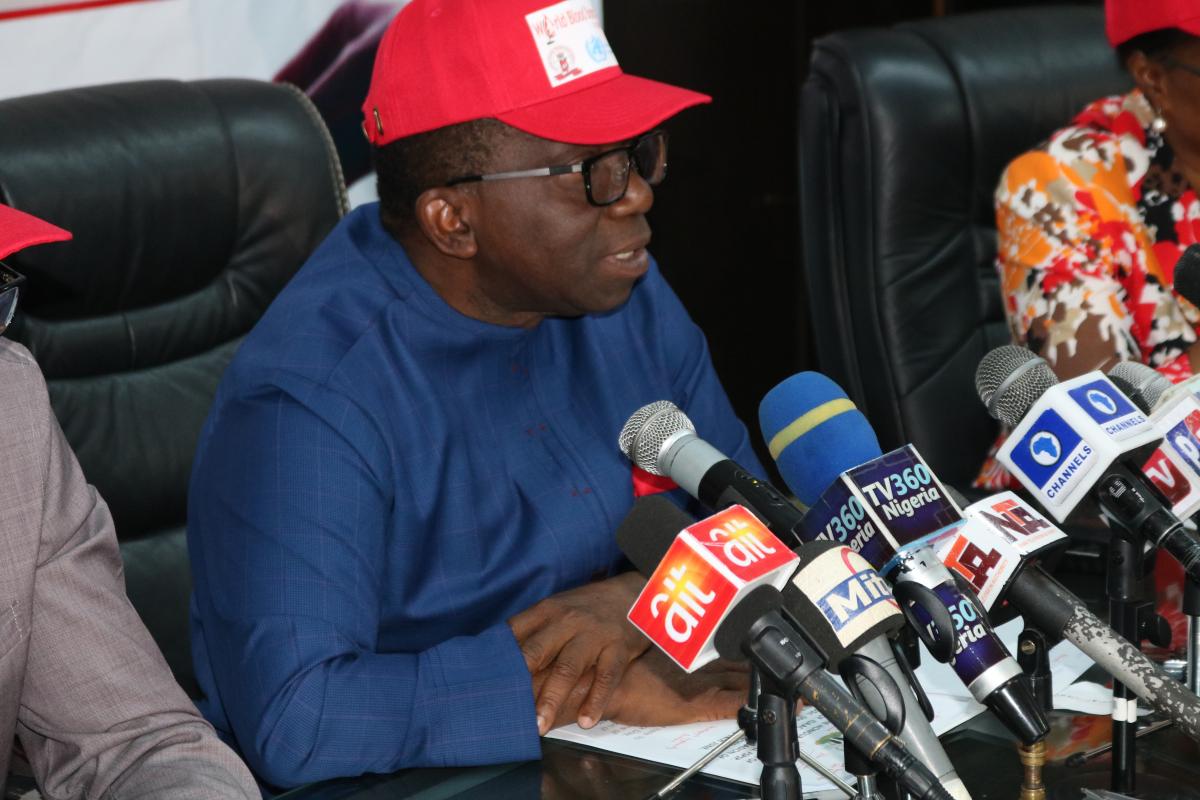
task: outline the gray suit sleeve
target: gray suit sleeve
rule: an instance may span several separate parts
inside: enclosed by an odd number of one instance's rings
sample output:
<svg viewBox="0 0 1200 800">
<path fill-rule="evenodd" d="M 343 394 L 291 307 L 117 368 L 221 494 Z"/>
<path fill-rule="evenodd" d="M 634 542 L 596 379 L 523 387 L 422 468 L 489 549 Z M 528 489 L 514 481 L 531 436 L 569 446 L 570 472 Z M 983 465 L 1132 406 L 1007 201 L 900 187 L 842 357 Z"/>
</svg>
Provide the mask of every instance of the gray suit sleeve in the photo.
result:
<svg viewBox="0 0 1200 800">
<path fill-rule="evenodd" d="M 92 486 L 88 485 L 45 399 L 44 383 L 39 383 L 46 435 L 44 501 L 27 664 L 21 698 L 17 730 L 44 798 L 171 798 L 175 800 L 207 800 L 212 797 L 257 799 L 261 796 L 246 766 L 219 739 L 176 683 L 160 653 L 125 594 L 121 559 L 109 510 Z"/>
</svg>

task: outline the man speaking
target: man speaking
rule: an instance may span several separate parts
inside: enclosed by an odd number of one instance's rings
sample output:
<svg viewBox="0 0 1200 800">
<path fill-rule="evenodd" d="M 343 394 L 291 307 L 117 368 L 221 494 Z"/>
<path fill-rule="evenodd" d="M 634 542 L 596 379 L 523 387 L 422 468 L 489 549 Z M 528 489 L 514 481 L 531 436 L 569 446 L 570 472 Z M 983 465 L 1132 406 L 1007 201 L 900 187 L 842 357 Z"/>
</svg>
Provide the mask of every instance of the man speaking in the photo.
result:
<svg viewBox="0 0 1200 800">
<path fill-rule="evenodd" d="M 643 582 L 623 562 L 613 535 L 638 492 L 654 490 L 615 447 L 616 434 L 631 412 L 652 400 L 669 399 L 684 409 L 709 441 L 749 468 L 761 471 L 713 370 L 704 339 L 649 257 L 647 212 L 667 169 L 667 137 L 656 126 L 707 96 L 622 73 L 588 0 L 415 0 L 396 17 L 382 40 L 364 110 L 364 132 L 374 148 L 381 201 L 347 215 L 271 306 L 226 373 L 199 445 L 191 486 L 188 533 L 195 579 L 193 643 L 205 714 L 270 785 L 282 787 L 319 779 L 417 766 L 463 765 L 538 758 L 539 734 L 558 724 L 609 719 L 658 725 L 733 715 L 744 699 L 745 673 L 716 670 L 685 677 L 655 654 L 623 618 Z"/>
</svg>

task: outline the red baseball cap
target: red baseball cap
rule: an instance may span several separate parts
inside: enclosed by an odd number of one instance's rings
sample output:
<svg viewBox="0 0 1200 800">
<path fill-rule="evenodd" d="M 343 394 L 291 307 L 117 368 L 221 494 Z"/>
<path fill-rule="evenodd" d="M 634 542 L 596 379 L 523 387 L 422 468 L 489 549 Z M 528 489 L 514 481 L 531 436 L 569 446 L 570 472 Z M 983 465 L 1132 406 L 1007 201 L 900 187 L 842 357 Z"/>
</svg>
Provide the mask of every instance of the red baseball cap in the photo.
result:
<svg viewBox="0 0 1200 800">
<path fill-rule="evenodd" d="M 1143 33 L 1168 28 L 1176 28 L 1200 37 L 1200 4 L 1193 0 L 1106 0 L 1106 31 L 1110 44 L 1115 47 Z"/>
<path fill-rule="evenodd" d="M 402 9 L 386 30 L 376 55 L 371 84 L 364 105 L 364 133 L 376 147 L 415 134 L 475 119 L 492 118 L 542 138 L 575 144 L 602 144 L 628 139 L 648 130 L 687 107 L 712 101 L 707 95 L 623 73 L 608 43 L 592 0 L 415 0 Z"/>
<path fill-rule="evenodd" d="M 4 205 L 0 204 L 0 259 L 33 245 L 72 239 L 72 234 L 67 231 L 28 214 Z"/>
</svg>

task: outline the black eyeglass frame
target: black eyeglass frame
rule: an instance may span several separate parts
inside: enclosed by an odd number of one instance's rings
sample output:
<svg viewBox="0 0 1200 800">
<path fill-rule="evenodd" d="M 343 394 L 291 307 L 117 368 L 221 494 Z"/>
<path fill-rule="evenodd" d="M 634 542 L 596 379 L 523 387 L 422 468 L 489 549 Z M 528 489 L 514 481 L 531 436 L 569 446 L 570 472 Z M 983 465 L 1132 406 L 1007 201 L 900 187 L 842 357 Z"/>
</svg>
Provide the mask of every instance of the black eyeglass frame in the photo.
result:
<svg viewBox="0 0 1200 800">
<path fill-rule="evenodd" d="M 599 202 L 594 198 L 591 180 L 591 168 L 597 162 L 616 153 L 624 152 L 633 168 L 637 170 L 638 174 L 652 186 L 660 184 L 667 174 L 667 160 L 666 155 L 668 144 L 667 132 L 660 128 L 641 135 L 627 145 L 605 151 L 572 164 L 477 175 L 462 176 L 446 182 L 445 186 L 449 187 L 465 183 L 533 177 L 543 177 L 578 173 L 582 173 L 586 196 L 589 204 L 599 207 L 605 207 L 620 201 L 627 193 L 630 174 L 626 175 L 625 185 L 620 193 L 613 199 L 605 202 Z M 637 148 L 644 142 L 653 137 L 660 137 L 662 141 L 663 163 L 661 176 L 651 184 L 636 154 Z"/>
<path fill-rule="evenodd" d="M 1169 68 L 1176 68 L 1181 69 L 1193 75 L 1200 76 L 1200 66 L 1195 66 L 1179 60 L 1169 55 L 1162 55 L 1157 57 L 1158 61 Z"/>
<path fill-rule="evenodd" d="M 4 298 L 11 292 L 17 292 L 18 288 L 25 283 L 26 277 L 2 261 L 0 261 L 0 307 L 3 306 Z M 11 319 L 0 319 L 0 332 L 3 332 L 11 322 Z M 13 309 L 15 313 L 15 304 Z"/>
</svg>

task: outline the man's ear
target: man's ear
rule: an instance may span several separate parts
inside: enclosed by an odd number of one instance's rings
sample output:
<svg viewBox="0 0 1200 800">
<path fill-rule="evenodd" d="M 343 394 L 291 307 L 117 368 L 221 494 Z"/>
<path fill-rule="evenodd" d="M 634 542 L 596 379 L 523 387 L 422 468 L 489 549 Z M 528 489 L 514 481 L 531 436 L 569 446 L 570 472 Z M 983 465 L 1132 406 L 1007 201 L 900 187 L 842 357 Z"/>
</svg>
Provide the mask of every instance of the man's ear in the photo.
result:
<svg viewBox="0 0 1200 800">
<path fill-rule="evenodd" d="M 1167 67 L 1159 61 L 1148 57 L 1142 51 L 1134 51 L 1125 64 L 1135 83 L 1158 113 L 1163 114 L 1169 112 L 1169 95 L 1166 87 Z"/>
<path fill-rule="evenodd" d="M 416 222 L 426 238 L 442 253 L 453 258 L 468 259 L 474 257 L 478 249 L 478 244 L 470 222 L 474 208 L 474 193 L 453 187 L 434 187 L 421 193 L 416 202 Z"/>
</svg>

